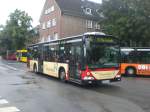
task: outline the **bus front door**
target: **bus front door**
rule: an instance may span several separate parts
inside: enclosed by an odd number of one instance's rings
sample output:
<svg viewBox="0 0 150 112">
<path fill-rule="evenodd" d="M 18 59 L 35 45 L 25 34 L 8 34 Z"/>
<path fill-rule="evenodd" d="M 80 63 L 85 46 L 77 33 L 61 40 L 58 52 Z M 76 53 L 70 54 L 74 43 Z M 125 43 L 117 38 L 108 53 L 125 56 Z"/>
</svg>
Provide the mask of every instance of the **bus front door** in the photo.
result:
<svg viewBox="0 0 150 112">
<path fill-rule="evenodd" d="M 38 63 L 39 63 L 38 66 L 38 72 L 43 73 L 43 58 L 44 60 L 43 51 L 43 46 L 41 44 L 39 47 L 39 51 L 38 56 L 39 54 Z"/>
<path fill-rule="evenodd" d="M 70 77 L 76 79 L 80 79 L 81 77 L 80 76 L 79 69 L 81 64 L 80 61 L 80 52 L 81 54 L 80 50 L 81 52 L 81 47 L 79 46 L 75 46 L 77 47 L 73 47 L 72 50 L 72 55 L 70 57 L 69 67 Z"/>
</svg>

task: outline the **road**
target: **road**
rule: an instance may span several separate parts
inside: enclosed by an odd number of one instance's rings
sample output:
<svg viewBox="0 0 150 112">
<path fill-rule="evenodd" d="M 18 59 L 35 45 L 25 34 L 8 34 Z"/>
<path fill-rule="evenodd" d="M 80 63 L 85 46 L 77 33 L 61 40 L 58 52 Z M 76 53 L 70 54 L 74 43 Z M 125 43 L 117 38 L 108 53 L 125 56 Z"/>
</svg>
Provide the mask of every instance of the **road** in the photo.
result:
<svg viewBox="0 0 150 112">
<path fill-rule="evenodd" d="M 133 77 L 123 78 L 121 82 L 99 85 L 101 86 L 94 86 L 82 87 L 78 85 L 70 83 L 64 83 L 54 78 L 40 74 L 36 74 L 29 72 L 24 63 L 20 63 L 12 61 L 8 61 L 0 60 L 0 112 L 18 112 L 16 111 L 25 112 L 150 112 L 150 78 L 146 78 L 140 77 L 137 78 Z"/>
</svg>

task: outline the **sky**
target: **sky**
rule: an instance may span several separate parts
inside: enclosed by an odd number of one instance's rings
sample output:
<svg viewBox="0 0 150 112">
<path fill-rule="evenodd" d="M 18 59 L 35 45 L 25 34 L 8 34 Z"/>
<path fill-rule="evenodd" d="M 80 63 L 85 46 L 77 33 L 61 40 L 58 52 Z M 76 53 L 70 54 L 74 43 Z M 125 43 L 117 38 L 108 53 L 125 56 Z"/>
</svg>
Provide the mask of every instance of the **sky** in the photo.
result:
<svg viewBox="0 0 150 112">
<path fill-rule="evenodd" d="M 13 13 L 15 9 L 18 9 L 24 11 L 30 15 L 28 16 L 31 16 L 33 20 L 32 25 L 35 26 L 39 24 L 39 18 L 43 7 L 45 2 L 45 0 L 1 0 L 0 3 L 0 25 L 3 24 L 1 25 L 5 25 L 6 21 L 7 19 L 8 21 L 8 17 L 12 11 Z M 100 0 L 89 0 L 92 1 L 99 3 L 102 1 Z"/>
</svg>

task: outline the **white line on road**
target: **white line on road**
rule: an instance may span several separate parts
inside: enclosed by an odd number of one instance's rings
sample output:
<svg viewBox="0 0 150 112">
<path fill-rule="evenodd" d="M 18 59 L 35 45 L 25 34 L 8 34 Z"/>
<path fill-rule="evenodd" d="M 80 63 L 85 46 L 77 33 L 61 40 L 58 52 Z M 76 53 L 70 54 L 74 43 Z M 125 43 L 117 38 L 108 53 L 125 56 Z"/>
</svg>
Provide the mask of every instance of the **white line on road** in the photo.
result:
<svg viewBox="0 0 150 112">
<path fill-rule="evenodd" d="M 0 67 L 5 66 L 6 67 L 8 68 L 16 71 L 16 70 L 20 70 L 16 68 L 8 65 L 6 64 L 1 64 Z M 5 69 L 6 69 L 7 68 L 5 68 Z M 4 68 L 4 67 L 3 67 L 3 68 Z"/>
<path fill-rule="evenodd" d="M 6 63 L 9 65 L 14 65 L 18 64 L 18 65 L 23 63 L 15 62 L 14 62 L 12 63 Z"/>
<path fill-rule="evenodd" d="M 11 69 L 17 71 L 15 70 L 19 70 L 17 68 L 4 64 L 5 66 Z"/>
<path fill-rule="evenodd" d="M 0 69 L 5 70 L 7 70 L 7 68 L 0 66 Z"/>
<path fill-rule="evenodd" d="M 20 70 L 14 67 L 10 66 L 6 64 L 2 64 L 1 63 L 0 68 L 5 69 L 7 69 L 1 66 L 3 66 L 8 67 L 6 68 L 17 71 L 27 72 L 24 70 Z"/>
<path fill-rule="evenodd" d="M 2 107 L 4 108 L 0 108 L 0 112 L 19 112 L 20 110 L 18 108 L 14 107 Z"/>
<path fill-rule="evenodd" d="M 7 104 L 8 104 L 8 101 L 4 99 L 1 99 L 0 101 L 0 105 Z"/>
</svg>

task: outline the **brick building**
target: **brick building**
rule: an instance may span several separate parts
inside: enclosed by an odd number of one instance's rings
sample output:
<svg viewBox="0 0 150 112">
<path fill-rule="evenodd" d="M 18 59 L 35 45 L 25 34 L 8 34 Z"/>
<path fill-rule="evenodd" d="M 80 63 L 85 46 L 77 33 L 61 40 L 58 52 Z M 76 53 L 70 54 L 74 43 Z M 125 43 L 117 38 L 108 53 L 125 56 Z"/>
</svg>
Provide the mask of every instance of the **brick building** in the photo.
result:
<svg viewBox="0 0 150 112">
<path fill-rule="evenodd" d="M 98 8 L 100 7 L 100 4 L 92 2 L 85 0 L 46 0 L 45 4 L 42 11 L 40 18 L 40 42 L 44 42 L 56 39 L 72 36 L 81 34 L 85 32 L 100 31 L 100 26 L 98 23 L 100 16 L 98 12 Z"/>
</svg>

